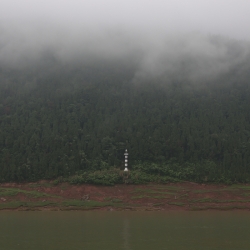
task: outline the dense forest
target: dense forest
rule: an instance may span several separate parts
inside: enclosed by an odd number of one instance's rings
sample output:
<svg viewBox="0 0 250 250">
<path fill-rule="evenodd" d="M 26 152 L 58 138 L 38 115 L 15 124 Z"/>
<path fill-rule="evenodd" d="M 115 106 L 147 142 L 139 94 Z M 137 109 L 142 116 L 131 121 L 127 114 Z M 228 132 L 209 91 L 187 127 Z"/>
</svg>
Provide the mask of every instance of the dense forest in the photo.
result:
<svg viewBox="0 0 250 250">
<path fill-rule="evenodd" d="M 60 64 L 50 54 L 46 54 L 38 64 L 28 67 L 13 68 L 1 65 L 0 72 L 0 181 L 33 181 L 44 179 L 67 178 L 71 176 L 84 176 L 88 173 L 117 173 L 124 168 L 124 151 L 127 147 L 129 154 L 129 166 L 135 182 L 141 177 L 151 175 L 166 180 L 188 180 L 202 182 L 250 182 L 250 61 L 248 56 L 243 65 L 237 64 L 224 73 L 212 78 L 200 79 L 193 82 L 183 76 L 181 70 L 177 76 L 165 75 L 144 80 L 139 83 L 133 81 L 135 65 L 128 60 L 120 61 L 94 60 L 88 63 Z M 121 181 L 119 176 L 117 182 Z"/>
</svg>

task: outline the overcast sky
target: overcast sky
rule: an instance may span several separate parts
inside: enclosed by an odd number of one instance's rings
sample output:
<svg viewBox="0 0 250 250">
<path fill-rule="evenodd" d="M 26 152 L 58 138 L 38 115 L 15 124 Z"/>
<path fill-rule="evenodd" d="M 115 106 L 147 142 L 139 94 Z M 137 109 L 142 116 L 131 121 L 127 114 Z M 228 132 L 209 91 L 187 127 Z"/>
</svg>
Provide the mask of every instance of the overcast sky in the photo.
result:
<svg viewBox="0 0 250 250">
<path fill-rule="evenodd" d="M 26 27 L 29 23 L 32 25 L 37 22 L 62 26 L 66 29 L 71 27 L 77 28 L 84 26 L 99 28 L 116 26 L 128 29 L 139 28 L 147 31 L 160 30 L 166 32 L 199 32 L 213 34 L 218 34 L 239 39 L 245 39 L 250 40 L 250 0 L 153 0 L 57 0 L 0 0 L 0 19 L 1 23 L 12 23 L 12 25 L 17 25 L 26 20 Z"/>
<path fill-rule="evenodd" d="M 93 59 L 123 59 L 129 57 L 137 66 L 133 80 L 138 81 L 152 77 L 160 77 L 165 74 L 177 74 L 185 72 L 185 77 L 193 80 L 217 75 L 222 72 L 227 72 L 235 65 L 244 64 L 248 59 L 250 52 L 250 0 L 121 0 L 8 0 L 0 0 L 0 64 L 17 67 L 21 65 L 33 65 L 33 62 L 39 62 L 43 55 L 50 52 L 60 63 Z"/>
</svg>

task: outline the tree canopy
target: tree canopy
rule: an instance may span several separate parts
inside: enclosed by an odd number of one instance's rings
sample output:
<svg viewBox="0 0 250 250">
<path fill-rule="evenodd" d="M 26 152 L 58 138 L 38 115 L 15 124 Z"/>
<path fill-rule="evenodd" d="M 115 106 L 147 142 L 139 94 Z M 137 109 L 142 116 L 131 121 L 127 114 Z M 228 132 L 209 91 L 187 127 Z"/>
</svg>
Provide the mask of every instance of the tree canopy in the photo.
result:
<svg viewBox="0 0 250 250">
<path fill-rule="evenodd" d="M 31 181 L 70 176 L 80 172 L 102 170 L 112 168 L 123 169 L 124 149 L 129 150 L 129 168 L 159 175 L 171 175 L 171 171 L 175 171 L 172 177 L 191 180 L 219 180 L 223 178 L 242 182 L 250 181 L 250 96 L 249 71 L 242 72 L 240 67 L 215 79 L 193 83 L 172 77 L 164 77 L 139 83 L 132 82 L 133 74 L 132 65 L 119 63 L 99 63 L 98 64 L 74 66 L 51 65 L 35 67 L 23 70 L 0 68 L 0 181 Z"/>
</svg>

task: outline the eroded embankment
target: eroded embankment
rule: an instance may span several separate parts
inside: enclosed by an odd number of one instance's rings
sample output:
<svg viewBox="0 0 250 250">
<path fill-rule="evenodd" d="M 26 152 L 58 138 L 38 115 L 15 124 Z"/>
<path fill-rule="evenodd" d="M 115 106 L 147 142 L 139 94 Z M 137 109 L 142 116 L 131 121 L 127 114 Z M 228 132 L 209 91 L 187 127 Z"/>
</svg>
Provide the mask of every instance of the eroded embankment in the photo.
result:
<svg viewBox="0 0 250 250">
<path fill-rule="evenodd" d="M 5 183 L 0 185 L 0 210 L 7 210 L 88 210 L 92 209 L 113 210 L 204 210 L 213 209 L 222 210 L 243 209 L 247 210 L 250 209 L 250 185 L 234 185 L 230 186 L 218 185 L 210 185 L 190 183 L 180 183 L 161 185 L 156 184 L 140 185 L 117 185 L 109 187 L 105 186 L 81 185 L 71 185 L 67 183 L 61 183 L 55 186 L 53 182 L 45 181 L 41 181 L 36 183 L 27 183 L 23 184 L 11 183 Z"/>
</svg>

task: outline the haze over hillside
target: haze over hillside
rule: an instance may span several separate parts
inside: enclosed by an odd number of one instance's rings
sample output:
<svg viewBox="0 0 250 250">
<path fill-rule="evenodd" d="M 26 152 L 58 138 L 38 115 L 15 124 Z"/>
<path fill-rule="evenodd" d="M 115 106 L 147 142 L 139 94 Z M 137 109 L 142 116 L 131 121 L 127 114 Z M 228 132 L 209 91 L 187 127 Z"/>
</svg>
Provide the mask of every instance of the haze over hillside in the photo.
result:
<svg viewBox="0 0 250 250">
<path fill-rule="evenodd" d="M 114 168 L 122 169 L 124 148 L 129 148 L 132 169 L 149 174 L 194 181 L 218 181 L 230 183 L 234 181 L 250 182 L 250 170 L 248 164 L 250 157 L 250 105 L 249 101 L 250 89 L 250 38 L 247 32 L 249 4 L 245 1 L 237 1 L 237 5 L 232 1 L 157 1 L 153 3 L 145 1 L 127 1 L 121 5 L 114 1 L 93 1 L 88 4 L 81 1 L 24 1 L 4 1 L 0 13 L 0 137 L 1 181 L 20 181 L 59 177 Z"/>
<path fill-rule="evenodd" d="M 203 67 L 208 68 L 207 72 L 216 73 L 221 70 L 227 70 L 229 66 L 242 61 L 249 52 L 249 41 L 248 29 L 250 4 L 242 0 L 236 2 L 223 0 L 215 1 L 175 1 L 171 0 L 165 1 L 158 0 L 154 2 L 137 0 L 120 3 L 110 0 L 104 2 L 97 0 L 90 3 L 75 0 L 70 2 L 64 1 L 43 1 L 39 0 L 35 2 L 29 0 L 19 1 L 13 0 L 9 1 L 3 0 L 0 12 L 0 61 L 11 66 L 18 66 L 38 60 L 44 52 L 51 54 L 61 62 L 70 62 L 78 60 L 88 61 L 89 57 L 97 59 L 113 59 L 122 58 L 133 55 L 132 62 L 138 63 L 138 71 L 136 77 L 144 75 L 158 75 L 166 71 L 179 70 L 182 63 L 193 61 L 190 71 L 200 71 L 205 75 Z M 234 40 L 243 40 L 238 43 Z M 195 69 L 198 65 L 201 69 Z"/>
<path fill-rule="evenodd" d="M 162 35 L 156 34 L 152 37 L 149 37 L 145 34 L 116 33 L 113 29 L 106 34 L 89 36 L 85 37 L 81 36 L 74 39 L 68 37 L 64 34 L 59 41 L 55 41 L 56 39 L 47 40 L 45 44 L 41 44 L 42 37 L 32 34 L 22 37 L 15 33 L 14 41 L 10 40 L 11 35 L 3 31 L 1 35 L 2 41 L 0 45 L 0 61 L 2 68 L 19 69 L 27 69 L 35 66 L 39 67 L 43 66 L 48 70 L 53 70 L 53 68 L 63 66 L 71 68 L 85 64 L 93 65 L 100 62 L 105 63 L 114 63 L 119 62 L 133 66 L 134 75 L 132 81 L 136 83 L 147 80 L 156 79 L 163 77 L 179 77 L 183 80 L 192 81 L 198 81 L 212 79 L 222 74 L 229 73 L 232 69 L 241 67 L 242 71 L 248 69 L 250 46 L 249 42 L 239 41 L 222 37 L 221 36 L 203 35 L 199 33 Z"/>
</svg>

